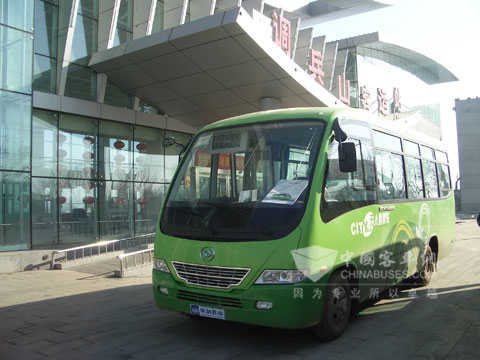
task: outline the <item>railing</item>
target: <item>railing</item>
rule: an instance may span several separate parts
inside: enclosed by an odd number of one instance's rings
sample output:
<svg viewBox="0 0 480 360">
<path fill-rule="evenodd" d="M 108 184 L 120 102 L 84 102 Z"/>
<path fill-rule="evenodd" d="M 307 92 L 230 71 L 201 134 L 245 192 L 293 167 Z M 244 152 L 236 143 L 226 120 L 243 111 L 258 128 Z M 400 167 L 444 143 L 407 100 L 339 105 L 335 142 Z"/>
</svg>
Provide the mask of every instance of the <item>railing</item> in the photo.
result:
<svg viewBox="0 0 480 360">
<path fill-rule="evenodd" d="M 125 272 L 133 269 L 139 266 L 143 266 L 148 265 L 153 263 L 153 253 L 154 249 L 152 248 L 137 251 L 117 256 L 120 261 L 120 277 L 123 277 Z"/>
<path fill-rule="evenodd" d="M 124 250 L 128 248 L 151 244 L 154 242 L 155 233 L 151 233 L 149 234 L 141 235 L 124 239 L 110 240 L 103 241 L 87 245 L 61 250 L 53 251 L 51 261 L 50 269 L 62 269 L 63 265 L 81 260 L 92 259 L 102 255 L 111 254 L 115 252 Z"/>
</svg>

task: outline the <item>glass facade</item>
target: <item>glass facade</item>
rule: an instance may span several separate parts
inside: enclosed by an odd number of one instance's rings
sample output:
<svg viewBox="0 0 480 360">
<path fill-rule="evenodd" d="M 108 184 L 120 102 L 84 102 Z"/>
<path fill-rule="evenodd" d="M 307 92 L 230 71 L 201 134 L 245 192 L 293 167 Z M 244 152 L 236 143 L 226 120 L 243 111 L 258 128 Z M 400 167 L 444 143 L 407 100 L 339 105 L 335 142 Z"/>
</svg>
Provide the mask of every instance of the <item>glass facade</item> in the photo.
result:
<svg viewBox="0 0 480 360">
<path fill-rule="evenodd" d="M 113 46 L 116 46 L 131 40 L 133 39 L 133 0 L 122 0 L 120 4 L 117 23 L 115 34 L 114 42 Z"/>
<path fill-rule="evenodd" d="M 0 206 L 0 251 L 8 251 L 28 249 L 30 245 L 31 231 L 30 207 L 31 203 L 30 160 L 31 154 L 32 96 L 33 56 L 33 19 L 34 0 L 2 0 L 0 4 L 0 172 L 0 187 L 2 196 Z"/>
<path fill-rule="evenodd" d="M 78 10 L 71 49 L 65 89 L 65 96 L 77 98 L 90 101 L 96 101 L 97 97 L 97 77 L 95 72 L 88 67 L 88 62 L 92 54 L 97 51 L 98 43 L 98 0 L 80 0 Z"/>
<path fill-rule="evenodd" d="M 36 9 L 35 14 L 35 44 L 34 48 L 35 52 L 34 63 L 34 89 L 40 91 L 52 93 L 56 92 L 56 72 L 58 44 L 58 24 L 59 16 L 58 5 L 54 2 L 48 1 L 36 0 L 35 5 Z"/>
<path fill-rule="evenodd" d="M 360 88 L 364 87 L 369 91 L 370 95 L 368 102 L 371 105 L 370 112 L 378 112 L 377 88 L 383 90 L 386 94 L 386 98 L 388 105 L 388 112 L 391 116 L 394 112 L 394 88 L 399 89 L 399 101 L 401 105 L 401 112 L 406 112 L 414 110 L 420 110 L 425 118 L 437 125 L 440 126 L 440 114 L 439 97 L 429 85 L 411 73 L 387 62 L 373 57 L 376 50 L 363 47 L 349 49 L 350 54 L 347 63 L 347 79 L 351 81 L 351 105 L 355 107 L 359 107 Z"/>
<path fill-rule="evenodd" d="M 191 136 L 186 134 L 73 115 L 35 109 L 33 113 L 32 126 L 32 205 L 31 218 L 33 247 L 92 242 L 99 239 L 123 238 L 146 233 L 154 232 L 164 195 L 178 163 L 178 155 L 181 147 L 170 148 L 166 152 L 162 144 L 165 136 L 174 136 L 180 144 L 188 142 Z M 26 214 L 29 225 L 30 212 Z"/>
</svg>

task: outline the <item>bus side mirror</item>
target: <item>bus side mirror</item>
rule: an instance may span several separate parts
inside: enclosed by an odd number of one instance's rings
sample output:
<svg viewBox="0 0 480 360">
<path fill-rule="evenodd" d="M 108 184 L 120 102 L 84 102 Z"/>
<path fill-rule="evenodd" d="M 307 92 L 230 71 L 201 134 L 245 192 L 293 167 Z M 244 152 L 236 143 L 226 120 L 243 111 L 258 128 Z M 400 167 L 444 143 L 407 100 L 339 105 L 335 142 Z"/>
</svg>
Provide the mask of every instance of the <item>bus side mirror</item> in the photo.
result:
<svg viewBox="0 0 480 360">
<path fill-rule="evenodd" d="M 357 169 L 356 148 L 354 142 L 346 142 L 342 143 L 340 142 L 338 146 L 339 162 L 339 168 L 342 173 L 355 172 Z"/>
<path fill-rule="evenodd" d="M 168 137 L 163 140 L 163 146 L 166 148 L 171 146 L 177 143 L 176 142 L 176 141 L 174 137 Z"/>
</svg>

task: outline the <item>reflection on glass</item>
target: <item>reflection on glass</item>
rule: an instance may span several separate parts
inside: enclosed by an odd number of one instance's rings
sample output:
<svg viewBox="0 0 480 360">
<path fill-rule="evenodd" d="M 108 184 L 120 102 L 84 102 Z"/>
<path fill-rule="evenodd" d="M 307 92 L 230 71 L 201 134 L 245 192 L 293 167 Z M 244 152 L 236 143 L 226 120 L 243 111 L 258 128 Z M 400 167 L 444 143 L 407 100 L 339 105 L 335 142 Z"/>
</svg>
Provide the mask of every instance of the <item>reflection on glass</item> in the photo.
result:
<svg viewBox="0 0 480 360">
<path fill-rule="evenodd" d="M 125 182 L 108 181 L 106 182 L 100 182 L 99 186 L 100 198 L 100 234 L 103 239 L 119 239 L 133 236 L 134 232 L 134 216 L 133 212 L 134 204 L 133 183 Z"/>
<path fill-rule="evenodd" d="M 439 179 L 441 194 L 441 196 L 445 196 L 449 194 L 451 187 L 451 181 L 450 177 L 449 166 L 444 164 L 437 164 L 437 168 L 439 172 Z"/>
<path fill-rule="evenodd" d="M 98 18 L 98 0 L 80 0 L 78 9 L 78 13 L 85 16 L 96 19 Z"/>
<path fill-rule="evenodd" d="M 58 243 L 58 218 L 57 205 L 61 208 L 67 204 L 63 201 L 67 199 L 63 196 L 57 197 L 57 179 L 53 178 L 32 178 L 32 246 L 51 245 Z"/>
<path fill-rule="evenodd" d="M 154 19 L 152 29 L 152 34 L 163 30 L 164 28 L 163 23 L 165 22 L 163 21 L 164 15 L 164 0 L 157 0 Z"/>
<path fill-rule="evenodd" d="M 71 62 L 68 67 L 67 80 L 66 82 L 65 95 L 66 96 L 77 98 L 89 101 L 96 101 L 97 92 L 96 73 L 88 67 L 82 66 L 77 65 Z"/>
<path fill-rule="evenodd" d="M 121 89 L 107 81 L 107 83 L 104 100 L 104 104 L 121 107 L 128 108 L 132 108 L 132 97 L 128 94 L 122 91 Z"/>
<path fill-rule="evenodd" d="M 33 113 L 33 121 L 32 156 L 32 174 L 35 176 L 57 176 L 57 138 L 58 134 L 57 127 L 57 115 L 54 113 L 35 109 Z"/>
<path fill-rule="evenodd" d="M 164 134 L 163 130 L 145 128 L 141 127 L 135 127 L 134 156 L 135 181 L 148 182 L 165 182 L 164 167 L 164 152 L 163 143 Z"/>
<path fill-rule="evenodd" d="M 115 35 L 114 42 L 113 46 L 117 46 L 121 44 L 129 41 L 133 39 L 133 33 L 122 29 L 117 28 Z"/>
<path fill-rule="evenodd" d="M 26 31 L 33 31 L 33 11 L 34 7 L 33 0 L 4 0 L 0 2 L 0 23 L 3 24 Z"/>
<path fill-rule="evenodd" d="M 0 80 L 1 88 L 7 90 L 30 94 L 32 91 L 32 65 L 33 43 L 33 35 L 2 26 L 0 26 L 0 55 L 2 60 L 0 63 Z"/>
<path fill-rule="evenodd" d="M 404 158 L 406 162 L 407 179 L 407 183 L 408 197 L 412 199 L 424 198 L 424 192 L 422 175 L 421 168 L 420 160 L 412 158 L 408 156 Z"/>
<path fill-rule="evenodd" d="M 422 160 L 425 188 L 425 193 L 427 198 L 435 198 L 439 196 L 437 177 L 436 169 L 436 165 L 434 162 Z"/>
<path fill-rule="evenodd" d="M 51 93 L 56 93 L 56 59 L 35 54 L 34 59 L 34 79 L 33 86 L 34 90 L 39 91 Z"/>
<path fill-rule="evenodd" d="M 0 169 L 27 171 L 30 165 L 31 111 L 31 98 L 30 96 L 0 91 Z"/>
<path fill-rule="evenodd" d="M 116 180 L 132 180 L 133 168 L 132 137 L 133 131 L 133 127 L 129 125 L 104 121 L 100 121 L 99 128 L 99 174 L 101 179 Z"/>
<path fill-rule="evenodd" d="M 94 119 L 64 114 L 60 116 L 60 130 L 58 142 L 59 144 L 58 158 L 59 166 L 59 177 L 91 179 L 95 178 L 95 163 L 96 123 Z"/>
<path fill-rule="evenodd" d="M 139 183 L 135 183 L 135 234 L 143 234 L 155 232 L 156 226 L 164 196 L 164 184 Z"/>
<path fill-rule="evenodd" d="M 40 0 L 36 0 L 35 5 L 36 8 L 35 13 L 35 53 L 55 58 L 57 57 L 57 43 L 58 21 L 58 7 L 49 3 Z"/>
<path fill-rule="evenodd" d="M 94 182 L 89 180 L 74 180 L 60 179 L 58 183 L 58 189 L 59 197 L 58 201 L 60 208 L 60 243 L 77 243 L 92 242 L 98 238 L 98 228 L 96 211 L 97 195 L 97 190 Z"/>
<path fill-rule="evenodd" d="M 96 51 L 98 40 L 98 21 L 88 17 L 80 15 L 78 15 L 76 21 L 70 58 L 71 61 L 80 65 L 87 65 L 91 55 Z"/>
<path fill-rule="evenodd" d="M 10 251 L 28 249 L 30 242 L 30 181 L 27 173 L 16 173 L 0 171 L 0 185 L 3 190 L 2 202 L 0 208 L 0 251 Z"/>
<path fill-rule="evenodd" d="M 395 199 L 401 199 L 406 198 L 405 183 L 403 164 L 403 156 L 383 151 L 377 150 L 376 155 L 377 177 L 380 196 L 380 199 L 384 200 Z"/>
</svg>

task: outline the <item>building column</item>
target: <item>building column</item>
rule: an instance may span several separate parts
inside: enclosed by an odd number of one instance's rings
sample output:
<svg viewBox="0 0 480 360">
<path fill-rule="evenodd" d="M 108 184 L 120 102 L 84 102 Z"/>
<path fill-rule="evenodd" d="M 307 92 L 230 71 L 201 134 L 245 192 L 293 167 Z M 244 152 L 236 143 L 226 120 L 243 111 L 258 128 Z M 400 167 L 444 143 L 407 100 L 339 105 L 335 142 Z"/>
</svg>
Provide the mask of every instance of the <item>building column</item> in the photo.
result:
<svg viewBox="0 0 480 360">
<path fill-rule="evenodd" d="M 266 97 L 260 99 L 260 108 L 262 111 L 266 110 L 270 110 L 281 109 L 282 107 L 282 102 L 281 100 L 277 98 L 272 98 Z"/>
</svg>

